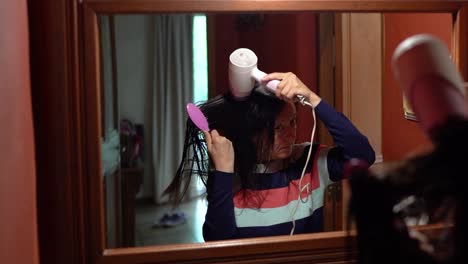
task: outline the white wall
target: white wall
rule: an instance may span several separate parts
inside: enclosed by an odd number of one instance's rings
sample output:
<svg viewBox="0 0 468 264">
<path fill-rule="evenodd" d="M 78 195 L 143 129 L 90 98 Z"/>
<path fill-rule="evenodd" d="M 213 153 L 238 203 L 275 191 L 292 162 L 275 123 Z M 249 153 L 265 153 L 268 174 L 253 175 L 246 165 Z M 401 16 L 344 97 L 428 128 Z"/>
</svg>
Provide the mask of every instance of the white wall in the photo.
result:
<svg viewBox="0 0 468 264">
<path fill-rule="evenodd" d="M 152 39 L 152 34 L 151 17 L 144 15 L 124 15 L 115 17 L 115 38 L 117 61 L 117 68 L 120 118 L 129 118 L 133 123 L 144 123 L 145 119 L 145 98 L 151 86 L 151 74 L 152 49 L 151 45 Z"/>
<path fill-rule="evenodd" d="M 144 133 L 145 143 L 144 141 L 145 172 L 143 182 L 143 192 L 138 196 L 148 197 L 152 196 L 153 190 L 153 181 L 150 168 L 151 161 L 150 150 L 151 143 L 150 132 L 151 126 L 149 118 L 151 107 L 147 101 L 151 97 L 152 75 L 153 69 L 152 65 L 153 55 L 153 18 L 148 15 L 117 15 L 115 18 L 115 36 L 119 101 L 119 119 L 128 119 L 135 124 L 143 124 L 145 129 Z"/>
</svg>

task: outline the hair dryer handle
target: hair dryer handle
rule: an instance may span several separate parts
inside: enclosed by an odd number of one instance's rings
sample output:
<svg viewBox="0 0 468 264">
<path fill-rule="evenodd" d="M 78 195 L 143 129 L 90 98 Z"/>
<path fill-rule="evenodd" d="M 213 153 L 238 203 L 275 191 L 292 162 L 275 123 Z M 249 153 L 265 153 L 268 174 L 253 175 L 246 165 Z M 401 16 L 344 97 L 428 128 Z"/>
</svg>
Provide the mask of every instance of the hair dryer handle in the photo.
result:
<svg viewBox="0 0 468 264">
<path fill-rule="evenodd" d="M 256 67 L 255 66 L 252 70 L 251 74 L 254 79 L 258 82 L 261 83 L 263 78 L 267 75 L 266 73 L 260 70 Z M 276 88 L 280 81 L 278 80 L 272 80 L 265 84 L 264 84 L 270 91 L 275 92 L 276 90 Z"/>
<path fill-rule="evenodd" d="M 253 68 L 251 73 L 252 77 L 258 81 L 259 82 L 261 82 L 262 78 L 266 76 L 267 74 L 256 67 L 254 68 Z M 274 93 L 276 91 L 277 87 L 280 82 L 280 80 L 272 80 L 265 84 L 264 86 Z M 297 95 L 297 98 L 302 105 L 308 105 L 312 107 L 312 105 L 308 102 L 307 101 L 304 96 L 300 95 Z"/>
<path fill-rule="evenodd" d="M 267 88 L 273 92 L 275 92 L 277 87 L 277 85 L 281 82 L 278 80 L 271 80 L 273 81 L 269 81 L 266 85 Z M 300 95 L 296 95 L 297 98 L 302 105 L 306 105 L 313 106 L 308 102 L 307 102 L 304 96 Z"/>
<path fill-rule="evenodd" d="M 279 80 L 273 80 L 269 81 L 266 85 L 266 87 L 272 91 L 273 92 L 275 92 L 277 87 L 280 82 Z"/>
</svg>

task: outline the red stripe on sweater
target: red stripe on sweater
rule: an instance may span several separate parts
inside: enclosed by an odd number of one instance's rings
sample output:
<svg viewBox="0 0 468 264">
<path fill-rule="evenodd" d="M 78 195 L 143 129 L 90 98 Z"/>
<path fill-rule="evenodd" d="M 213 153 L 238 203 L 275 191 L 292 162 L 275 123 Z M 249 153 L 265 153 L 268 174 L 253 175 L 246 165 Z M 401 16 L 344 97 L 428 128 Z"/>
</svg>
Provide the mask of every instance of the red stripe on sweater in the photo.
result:
<svg viewBox="0 0 468 264">
<path fill-rule="evenodd" d="M 236 208 L 274 208 L 284 206 L 293 201 L 297 200 L 299 195 L 299 179 L 290 182 L 289 186 L 265 190 L 241 190 L 234 195 L 233 201 Z M 301 194 L 301 198 L 306 198 L 311 192 L 319 187 L 320 183 L 319 179 L 317 162 L 322 145 L 321 145 L 315 155 L 313 163 L 312 174 L 309 172 L 305 173 L 301 183 L 301 187 L 305 187 L 308 183 L 310 184 L 308 188 L 304 188 Z"/>
</svg>

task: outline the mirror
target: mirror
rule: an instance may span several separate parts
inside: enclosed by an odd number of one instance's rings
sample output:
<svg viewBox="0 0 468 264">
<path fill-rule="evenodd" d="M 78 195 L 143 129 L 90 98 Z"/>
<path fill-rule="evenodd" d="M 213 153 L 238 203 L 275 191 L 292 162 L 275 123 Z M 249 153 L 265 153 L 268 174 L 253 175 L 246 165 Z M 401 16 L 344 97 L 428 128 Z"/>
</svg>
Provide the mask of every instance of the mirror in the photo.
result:
<svg viewBox="0 0 468 264">
<path fill-rule="evenodd" d="M 404 119 L 401 95 L 392 77 L 388 62 L 394 47 L 408 34 L 427 33 L 437 34 L 451 46 L 452 18 L 451 13 L 370 13 L 277 12 L 273 13 L 211 13 L 98 15 L 100 37 L 101 127 L 105 215 L 107 248 L 111 248 L 204 242 L 201 229 L 206 211 L 206 201 L 203 195 L 205 187 L 195 180 L 189 191 L 189 198 L 174 212 L 161 195 L 175 173 L 182 154 L 186 117 L 185 103 L 202 101 L 227 90 L 227 58 L 232 51 L 241 47 L 249 47 L 259 56 L 259 68 L 267 72 L 291 70 L 328 102 L 347 115 L 370 140 L 377 154 L 377 162 L 400 159 L 410 152 L 418 151 L 418 146 L 427 143 L 415 124 Z M 346 217 L 345 207 L 346 191 L 339 183 L 326 191 L 324 211 L 325 222 L 324 231 L 342 230 Z M 298 115 L 298 143 L 307 141 L 311 130 L 310 113 L 302 110 Z M 332 143 L 324 127 L 319 127 L 318 138 L 319 142 Z"/>
<path fill-rule="evenodd" d="M 203 197 L 205 187 L 196 181 L 189 193 L 189 201 L 184 202 L 178 210 L 172 211 L 165 198 L 160 196 L 175 174 L 182 155 L 186 119 L 185 104 L 207 100 L 209 94 L 217 94 L 227 90 L 227 58 L 232 51 L 239 47 L 248 47 L 256 52 L 264 71 L 293 71 L 304 76 L 302 80 L 312 87 L 318 87 L 318 13 L 305 12 L 299 13 L 206 15 L 202 14 L 140 15 L 100 16 L 100 23 L 102 58 L 102 114 L 103 157 L 114 157 L 104 168 L 112 168 L 105 171 L 105 187 L 108 247 L 124 246 L 203 242 L 201 230 L 206 210 L 206 201 Z M 299 125 L 299 142 L 304 142 L 310 134 L 310 122 L 304 122 Z M 333 15 L 329 12 L 328 17 L 327 32 L 333 32 Z M 142 201 L 123 201 L 135 195 Z M 288 33 L 281 36 L 273 35 L 279 29 Z M 290 47 L 295 47 L 289 54 L 282 52 Z M 213 65 L 208 66 L 211 57 Z M 173 87 L 164 90 L 160 87 Z M 157 177 L 151 175 L 167 175 Z"/>
</svg>

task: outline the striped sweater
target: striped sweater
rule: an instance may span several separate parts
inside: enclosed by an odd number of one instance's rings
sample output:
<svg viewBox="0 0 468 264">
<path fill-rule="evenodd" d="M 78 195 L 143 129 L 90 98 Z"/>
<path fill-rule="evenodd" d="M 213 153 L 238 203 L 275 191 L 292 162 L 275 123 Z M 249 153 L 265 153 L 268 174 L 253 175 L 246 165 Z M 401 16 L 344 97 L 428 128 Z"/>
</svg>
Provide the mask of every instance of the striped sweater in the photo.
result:
<svg viewBox="0 0 468 264">
<path fill-rule="evenodd" d="M 301 184 L 303 190 L 299 199 L 299 181 L 307 156 L 310 144 L 304 149 L 301 157 L 286 168 L 272 173 L 259 173 L 255 189 L 242 190 L 233 194 L 233 174 L 215 171 L 210 176 L 211 190 L 208 194 L 208 207 L 203 228 L 203 234 L 206 241 L 228 239 L 280 235 L 289 235 L 293 226 L 292 220 L 294 217 L 295 223 L 294 234 L 317 232 L 323 230 L 323 213 L 324 193 L 327 186 L 334 181 L 341 180 L 345 162 L 351 158 L 361 158 L 370 164 L 374 162 L 375 154 L 366 137 L 361 134 L 344 115 L 336 111 L 323 100 L 315 109 L 317 115 L 323 122 L 334 139 L 335 146 L 331 148 L 316 144 L 312 144 L 312 153 Z"/>
</svg>

